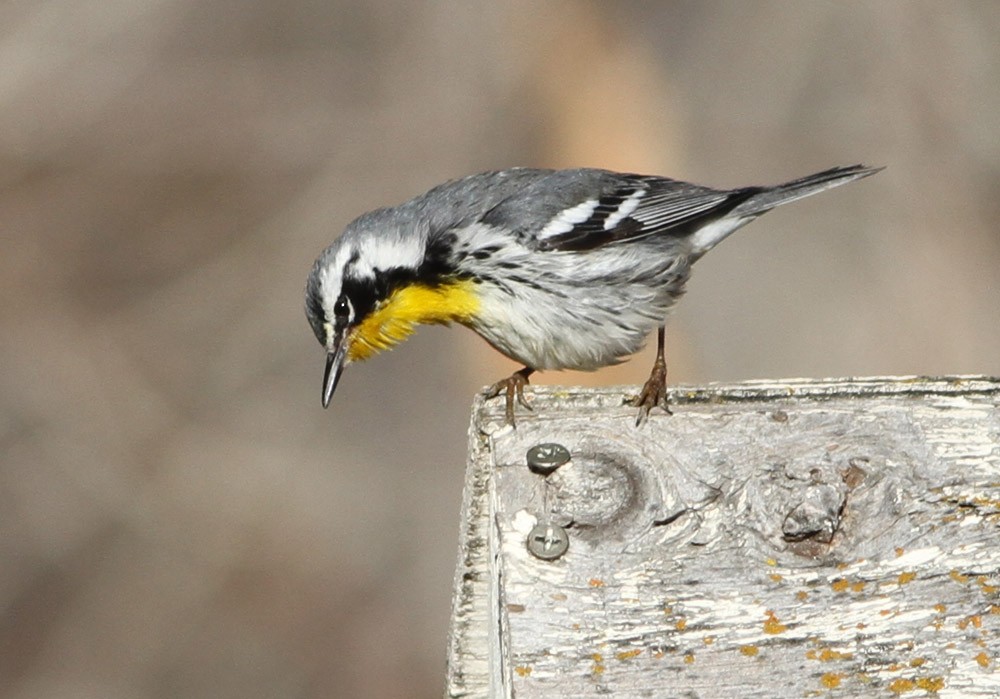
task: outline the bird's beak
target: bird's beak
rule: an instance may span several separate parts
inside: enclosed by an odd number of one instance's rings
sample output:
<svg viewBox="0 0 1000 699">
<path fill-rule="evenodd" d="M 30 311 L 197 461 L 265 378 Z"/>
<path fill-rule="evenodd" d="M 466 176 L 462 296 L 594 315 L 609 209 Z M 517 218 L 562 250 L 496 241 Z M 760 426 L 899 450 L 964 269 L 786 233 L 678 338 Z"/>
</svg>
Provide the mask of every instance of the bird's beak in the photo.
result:
<svg viewBox="0 0 1000 699">
<path fill-rule="evenodd" d="M 324 408 L 328 407 L 338 383 L 343 369 L 346 364 L 347 352 L 349 344 L 347 329 L 346 327 L 336 332 L 332 348 L 328 350 L 322 390 L 322 404 Z"/>
</svg>

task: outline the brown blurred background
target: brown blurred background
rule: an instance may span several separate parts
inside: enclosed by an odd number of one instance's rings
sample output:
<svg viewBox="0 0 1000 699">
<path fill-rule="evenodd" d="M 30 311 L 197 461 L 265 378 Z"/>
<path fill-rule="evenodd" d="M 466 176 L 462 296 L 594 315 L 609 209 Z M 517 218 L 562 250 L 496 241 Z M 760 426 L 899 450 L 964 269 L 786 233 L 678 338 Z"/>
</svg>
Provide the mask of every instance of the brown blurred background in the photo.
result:
<svg viewBox="0 0 1000 699">
<path fill-rule="evenodd" d="M 426 328 L 400 349 L 348 370 L 329 412 L 318 406 L 323 356 L 303 317 L 301 291 L 313 258 L 359 212 L 408 198 L 449 177 L 510 165 L 597 166 L 665 174 L 718 186 L 771 183 L 858 160 L 889 167 L 879 176 L 776 211 L 738 234 L 700 263 L 667 334 L 672 381 L 918 373 L 1000 373 L 1000 42 L 1000 3 L 899 0 L 818 2 L 434 2 L 338 0 L 34 0 L 0 4 L 0 282 L 3 286 L 0 392 L 0 696 L 21 699 L 151 697 L 435 697 L 441 694 L 469 403 L 475 390 L 517 368 L 465 329 Z M 552 374 L 549 382 L 637 382 L 648 372 L 649 355 L 596 375 Z"/>
</svg>

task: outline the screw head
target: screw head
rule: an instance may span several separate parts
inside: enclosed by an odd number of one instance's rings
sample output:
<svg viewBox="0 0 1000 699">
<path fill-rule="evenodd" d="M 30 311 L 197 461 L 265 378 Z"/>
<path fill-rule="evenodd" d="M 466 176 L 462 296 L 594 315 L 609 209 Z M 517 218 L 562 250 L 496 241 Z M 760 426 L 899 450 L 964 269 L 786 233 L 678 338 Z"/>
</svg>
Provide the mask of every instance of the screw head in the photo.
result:
<svg viewBox="0 0 1000 699">
<path fill-rule="evenodd" d="M 526 544 L 530 553 L 541 560 L 553 560 L 559 558 L 568 550 L 569 542 L 568 532 L 562 527 L 554 524 L 538 524 L 529 532 Z"/>
<path fill-rule="evenodd" d="M 570 453 L 563 445 L 555 443 L 543 443 L 531 447 L 527 453 L 527 465 L 532 472 L 542 475 L 548 475 L 570 460 Z"/>
</svg>

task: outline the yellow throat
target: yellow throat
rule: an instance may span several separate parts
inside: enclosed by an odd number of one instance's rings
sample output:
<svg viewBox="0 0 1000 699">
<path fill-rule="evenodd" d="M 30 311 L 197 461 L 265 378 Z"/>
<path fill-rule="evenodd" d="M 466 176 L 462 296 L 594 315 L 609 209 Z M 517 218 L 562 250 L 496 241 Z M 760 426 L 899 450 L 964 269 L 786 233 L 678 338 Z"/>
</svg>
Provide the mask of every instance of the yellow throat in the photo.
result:
<svg viewBox="0 0 1000 699">
<path fill-rule="evenodd" d="M 371 313 L 352 331 L 348 357 L 352 361 L 363 360 L 402 341 L 412 334 L 417 324 L 449 324 L 453 322 L 466 322 L 472 319 L 479 307 L 479 300 L 474 291 L 475 283 L 466 280 L 435 287 L 430 287 L 417 284 L 400 288 L 394 292 Z"/>
</svg>

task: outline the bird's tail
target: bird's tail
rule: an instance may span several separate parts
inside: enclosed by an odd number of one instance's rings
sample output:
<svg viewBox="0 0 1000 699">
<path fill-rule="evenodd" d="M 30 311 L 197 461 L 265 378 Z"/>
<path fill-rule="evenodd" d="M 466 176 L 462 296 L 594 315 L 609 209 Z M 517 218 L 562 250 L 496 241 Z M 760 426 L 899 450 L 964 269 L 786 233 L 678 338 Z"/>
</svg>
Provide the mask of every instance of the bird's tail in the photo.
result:
<svg viewBox="0 0 1000 699">
<path fill-rule="evenodd" d="M 870 167 L 858 165 L 833 168 L 797 179 L 772 187 L 764 188 L 758 193 L 750 197 L 734 209 L 730 215 L 737 217 L 760 215 L 776 207 L 874 174 L 880 171 L 885 167 Z"/>
<path fill-rule="evenodd" d="M 771 187 L 752 187 L 731 191 L 731 197 L 739 201 L 727 214 L 715 221 L 697 229 L 691 237 L 692 259 L 697 259 L 735 231 L 773 208 L 879 172 L 884 167 L 867 167 L 860 164 L 846 167 L 837 167 Z"/>
</svg>

